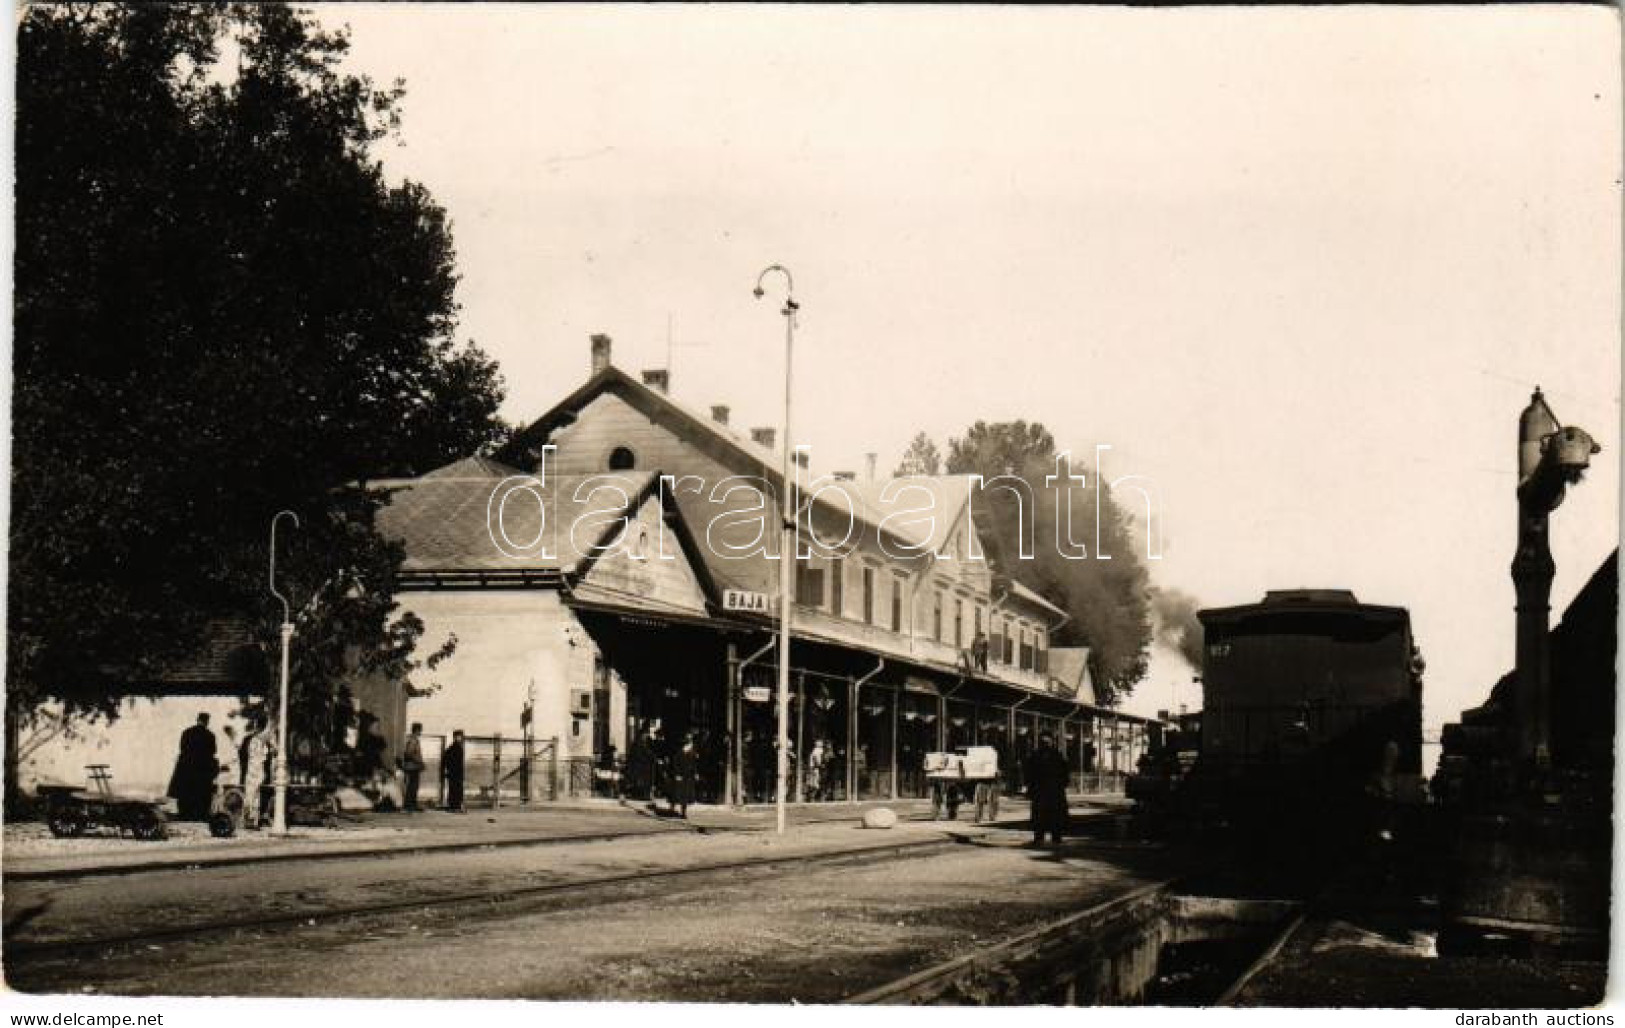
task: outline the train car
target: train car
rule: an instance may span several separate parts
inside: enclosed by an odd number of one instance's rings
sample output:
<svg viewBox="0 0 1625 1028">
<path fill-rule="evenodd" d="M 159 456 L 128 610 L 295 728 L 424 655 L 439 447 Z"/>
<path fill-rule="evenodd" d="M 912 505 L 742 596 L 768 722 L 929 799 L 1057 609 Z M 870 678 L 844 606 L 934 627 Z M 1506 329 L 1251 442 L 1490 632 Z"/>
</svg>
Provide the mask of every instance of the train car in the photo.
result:
<svg viewBox="0 0 1625 1028">
<path fill-rule="evenodd" d="M 1204 631 L 1203 703 L 1199 756 L 1164 804 L 1185 819 L 1266 829 L 1272 826 L 1311 828 L 1368 826 L 1384 809 L 1421 801 L 1421 666 L 1405 608 L 1362 604 L 1347 590 L 1303 589 L 1270 591 L 1261 603 L 1198 612 Z"/>
</svg>

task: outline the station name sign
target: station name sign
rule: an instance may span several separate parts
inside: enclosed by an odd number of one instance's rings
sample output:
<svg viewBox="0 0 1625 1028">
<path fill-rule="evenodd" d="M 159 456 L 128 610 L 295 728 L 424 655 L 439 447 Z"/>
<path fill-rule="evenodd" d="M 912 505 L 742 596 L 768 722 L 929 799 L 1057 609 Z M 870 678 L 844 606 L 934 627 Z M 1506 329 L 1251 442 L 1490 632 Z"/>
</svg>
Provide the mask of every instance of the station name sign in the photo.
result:
<svg viewBox="0 0 1625 1028">
<path fill-rule="evenodd" d="M 723 592 L 723 610 L 766 614 L 772 612 L 772 605 L 769 597 L 761 593 L 743 590 L 728 589 Z"/>
</svg>

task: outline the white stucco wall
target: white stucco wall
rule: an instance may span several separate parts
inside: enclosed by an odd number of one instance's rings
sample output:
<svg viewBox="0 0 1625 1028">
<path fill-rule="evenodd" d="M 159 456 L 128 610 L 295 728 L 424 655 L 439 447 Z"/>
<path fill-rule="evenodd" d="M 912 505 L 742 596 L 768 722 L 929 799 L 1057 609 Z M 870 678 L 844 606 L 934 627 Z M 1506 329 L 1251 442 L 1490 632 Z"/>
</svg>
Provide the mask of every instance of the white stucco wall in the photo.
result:
<svg viewBox="0 0 1625 1028">
<path fill-rule="evenodd" d="M 167 788 L 178 751 L 179 735 L 194 723 L 199 713 L 209 713 L 218 744 L 223 747 L 226 741 L 221 729 L 228 723 L 235 725 L 241 738 L 242 722 L 229 716 L 242 702 L 235 697 L 141 697 L 124 700 L 117 719 L 81 726 L 75 738 L 56 738 L 23 761 L 19 778 L 26 791 L 40 781 L 84 786 L 87 763 L 109 764 L 115 790 L 125 793 L 161 796 Z"/>
</svg>

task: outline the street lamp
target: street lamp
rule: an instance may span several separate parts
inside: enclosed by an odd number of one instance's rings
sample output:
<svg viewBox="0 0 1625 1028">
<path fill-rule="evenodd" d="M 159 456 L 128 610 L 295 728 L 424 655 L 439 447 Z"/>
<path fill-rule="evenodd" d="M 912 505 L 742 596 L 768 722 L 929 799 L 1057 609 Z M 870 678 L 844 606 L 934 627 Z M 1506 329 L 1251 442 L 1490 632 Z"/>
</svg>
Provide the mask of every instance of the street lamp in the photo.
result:
<svg viewBox="0 0 1625 1028">
<path fill-rule="evenodd" d="M 786 318 L 785 392 L 782 450 L 780 577 L 780 619 L 778 669 L 776 832 L 781 835 L 785 833 L 789 734 L 788 713 L 790 641 L 792 613 L 792 578 L 795 538 L 795 512 L 792 502 L 792 451 L 791 436 L 793 349 L 795 320 L 799 306 L 793 297 L 793 281 L 789 270 L 775 263 L 760 273 L 753 293 L 758 300 L 764 296 L 763 282 L 773 271 L 782 274 L 786 283 L 786 299 L 781 312 Z"/>
<path fill-rule="evenodd" d="M 292 519 L 294 527 L 301 527 L 297 514 L 288 510 L 282 510 L 274 518 L 271 526 L 268 581 L 270 592 L 281 602 L 284 616 L 281 626 L 280 688 L 280 707 L 277 749 L 273 780 L 274 792 L 273 835 L 285 835 L 287 831 L 286 812 L 286 797 L 288 781 L 289 659 L 289 651 L 293 630 L 288 599 L 276 587 L 276 544 L 277 526 L 284 517 Z"/>
</svg>

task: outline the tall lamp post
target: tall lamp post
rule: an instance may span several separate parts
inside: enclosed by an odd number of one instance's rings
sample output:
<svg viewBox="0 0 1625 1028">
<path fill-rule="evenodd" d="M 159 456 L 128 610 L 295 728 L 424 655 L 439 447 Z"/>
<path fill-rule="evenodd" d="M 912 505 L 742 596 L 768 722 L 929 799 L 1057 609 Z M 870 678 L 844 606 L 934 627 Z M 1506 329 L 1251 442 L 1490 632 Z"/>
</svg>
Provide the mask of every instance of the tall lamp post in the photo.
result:
<svg viewBox="0 0 1625 1028">
<path fill-rule="evenodd" d="M 786 319 L 785 384 L 781 497 L 780 598 L 778 677 L 776 809 L 776 832 L 781 835 L 785 832 L 788 766 L 789 727 L 788 710 L 791 625 L 793 611 L 792 582 L 796 526 L 792 487 L 792 448 L 791 437 L 793 350 L 795 321 L 799 306 L 793 297 L 793 281 L 789 270 L 775 263 L 760 273 L 753 293 L 758 300 L 766 294 L 762 284 L 770 273 L 782 273 L 786 283 L 786 299 L 781 312 Z"/>
<path fill-rule="evenodd" d="M 285 835 L 287 831 L 286 800 L 288 781 L 289 658 L 290 643 L 293 632 L 288 599 L 276 587 L 277 526 L 284 517 L 291 518 L 295 528 L 301 527 L 297 514 L 288 510 L 282 510 L 274 517 L 271 528 L 268 581 L 270 592 L 281 602 L 284 616 L 281 626 L 280 686 L 280 711 L 278 721 L 278 738 L 273 780 L 274 792 L 273 835 Z"/>
</svg>

